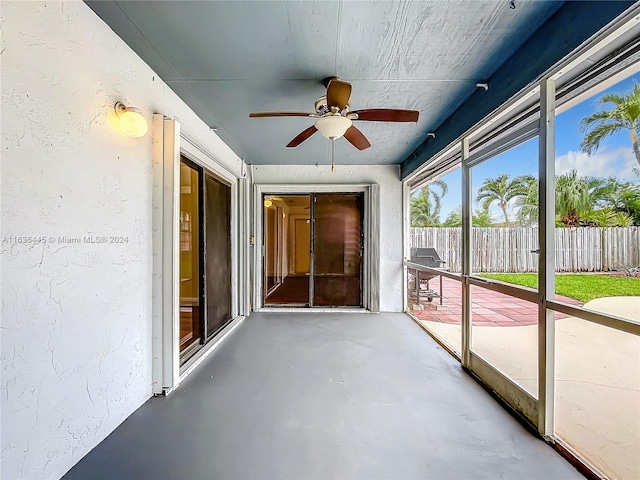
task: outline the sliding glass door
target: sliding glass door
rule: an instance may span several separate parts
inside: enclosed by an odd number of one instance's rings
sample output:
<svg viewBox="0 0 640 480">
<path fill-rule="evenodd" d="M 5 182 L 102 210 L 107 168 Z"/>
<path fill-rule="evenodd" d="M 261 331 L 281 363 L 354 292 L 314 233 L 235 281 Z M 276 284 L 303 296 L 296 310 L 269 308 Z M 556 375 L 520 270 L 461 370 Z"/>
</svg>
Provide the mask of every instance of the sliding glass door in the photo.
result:
<svg viewBox="0 0 640 480">
<path fill-rule="evenodd" d="M 264 254 L 263 258 L 264 304 L 269 306 L 338 307 L 359 307 L 363 305 L 363 259 L 364 242 L 363 235 L 364 197 L 363 193 L 345 194 L 321 194 L 289 195 L 267 195 L 263 196 Z"/>
<path fill-rule="evenodd" d="M 206 170 L 184 157 L 181 157 L 180 172 L 180 357 L 182 365 L 231 320 L 231 187 L 216 178 Z"/>
</svg>

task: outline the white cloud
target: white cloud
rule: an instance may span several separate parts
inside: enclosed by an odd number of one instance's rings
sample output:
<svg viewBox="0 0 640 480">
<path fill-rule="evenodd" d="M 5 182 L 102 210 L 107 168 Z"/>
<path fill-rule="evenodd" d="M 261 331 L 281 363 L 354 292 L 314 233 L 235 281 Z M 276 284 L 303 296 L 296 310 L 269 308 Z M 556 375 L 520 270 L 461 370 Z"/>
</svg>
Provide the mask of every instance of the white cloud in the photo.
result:
<svg viewBox="0 0 640 480">
<path fill-rule="evenodd" d="M 595 154 L 589 155 L 580 151 L 570 151 L 556 158 L 556 175 L 563 174 L 575 169 L 582 176 L 613 177 L 620 179 L 630 179 L 637 178 L 633 171 L 638 165 L 631 147 L 619 147 L 610 151 L 606 147 L 599 149 Z"/>
</svg>

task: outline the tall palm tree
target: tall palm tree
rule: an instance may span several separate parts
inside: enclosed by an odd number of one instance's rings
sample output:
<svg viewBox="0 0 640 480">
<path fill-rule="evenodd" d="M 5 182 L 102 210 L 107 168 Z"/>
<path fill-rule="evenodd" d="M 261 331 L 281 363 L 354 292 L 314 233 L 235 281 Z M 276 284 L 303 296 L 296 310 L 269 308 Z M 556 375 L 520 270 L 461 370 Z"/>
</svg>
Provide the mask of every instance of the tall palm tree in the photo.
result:
<svg viewBox="0 0 640 480">
<path fill-rule="evenodd" d="M 519 207 L 518 214 L 519 221 L 523 224 L 528 225 L 534 224 L 538 222 L 539 202 L 539 183 L 536 177 L 531 176 L 523 181 L 524 189 L 524 194 L 517 199 L 516 206 Z"/>
<path fill-rule="evenodd" d="M 441 198 L 448 192 L 448 186 L 443 180 L 437 180 L 423 187 L 418 195 L 411 198 L 411 225 L 415 227 L 438 226 L 440 223 L 439 218 L 441 207 Z M 435 190 L 433 187 L 437 187 Z"/>
<path fill-rule="evenodd" d="M 627 95 L 611 93 L 603 95 L 599 101 L 600 105 L 612 104 L 613 108 L 609 110 L 602 110 L 582 119 L 579 125 L 580 131 L 586 134 L 580 145 L 580 149 L 589 155 L 597 150 L 603 139 L 620 131 L 628 130 L 630 135 L 633 149 L 636 159 L 640 165 L 640 147 L 637 140 L 640 135 L 640 85 L 636 82 L 631 92 Z"/>
<path fill-rule="evenodd" d="M 504 174 L 494 178 L 486 178 L 479 190 L 476 199 L 478 203 L 482 202 L 483 209 L 487 210 L 493 202 L 497 202 L 503 212 L 506 226 L 509 222 L 507 210 L 508 203 L 512 200 L 525 195 L 527 182 L 530 176 L 520 176 L 510 180 L 510 175 Z"/>
</svg>

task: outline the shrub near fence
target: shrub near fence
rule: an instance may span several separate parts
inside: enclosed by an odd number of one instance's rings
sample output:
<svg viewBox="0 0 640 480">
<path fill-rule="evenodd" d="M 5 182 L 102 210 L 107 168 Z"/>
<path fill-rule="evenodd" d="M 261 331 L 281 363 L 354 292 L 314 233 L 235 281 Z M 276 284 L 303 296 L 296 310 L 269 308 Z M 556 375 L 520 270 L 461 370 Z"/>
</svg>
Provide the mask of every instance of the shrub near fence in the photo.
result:
<svg viewBox="0 0 640 480">
<path fill-rule="evenodd" d="M 631 267 L 640 265 L 640 226 L 601 228 L 595 227 L 555 228 L 556 255 L 556 272 L 605 271 L 622 270 L 623 266 Z M 493 227 L 491 228 L 472 228 L 472 267 L 474 272 L 501 272 L 512 273 L 538 271 L 538 255 L 531 252 L 538 248 L 538 227 Z M 445 266 L 452 271 L 460 273 L 462 265 L 462 235 L 461 228 L 429 227 L 427 228 L 411 228 L 411 247 L 433 247 L 447 263 Z"/>
</svg>

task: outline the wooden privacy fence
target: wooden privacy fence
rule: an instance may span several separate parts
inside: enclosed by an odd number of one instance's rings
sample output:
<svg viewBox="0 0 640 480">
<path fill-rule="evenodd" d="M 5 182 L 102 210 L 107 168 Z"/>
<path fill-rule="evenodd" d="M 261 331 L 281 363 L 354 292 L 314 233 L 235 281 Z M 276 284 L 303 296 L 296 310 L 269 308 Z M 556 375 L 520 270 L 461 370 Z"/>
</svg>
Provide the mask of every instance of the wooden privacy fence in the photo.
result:
<svg viewBox="0 0 640 480">
<path fill-rule="evenodd" d="M 597 227 L 555 228 L 556 255 L 556 272 L 602 271 L 621 270 L 623 266 L 636 267 L 640 265 L 640 226 L 601 228 Z M 531 272 L 538 270 L 538 254 L 532 252 L 538 249 L 538 227 L 494 227 L 490 228 L 472 228 L 472 268 L 474 272 Z M 447 263 L 445 266 L 452 271 L 460 273 L 462 266 L 462 235 L 461 228 L 435 227 L 411 228 L 411 247 L 433 247 Z"/>
</svg>

